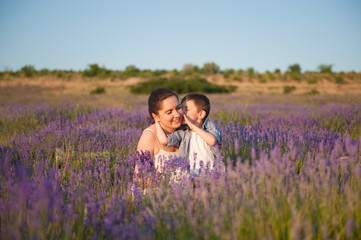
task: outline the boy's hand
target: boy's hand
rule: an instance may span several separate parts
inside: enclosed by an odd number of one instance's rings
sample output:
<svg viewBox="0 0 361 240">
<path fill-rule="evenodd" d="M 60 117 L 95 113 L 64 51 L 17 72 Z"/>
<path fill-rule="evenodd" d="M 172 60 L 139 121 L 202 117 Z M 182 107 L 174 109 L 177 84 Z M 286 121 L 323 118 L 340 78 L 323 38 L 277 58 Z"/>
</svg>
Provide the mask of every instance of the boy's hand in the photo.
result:
<svg viewBox="0 0 361 240">
<path fill-rule="evenodd" d="M 189 119 L 188 119 L 186 115 L 183 115 L 184 118 L 191 131 L 193 131 L 197 133 L 205 142 L 211 146 L 214 146 L 217 142 L 217 140 L 215 136 L 199 127 L 195 124 Z"/>
<path fill-rule="evenodd" d="M 155 119 L 155 123 L 157 136 L 159 143 L 164 146 L 168 144 L 168 138 L 165 133 L 161 126 L 159 117 L 158 119 Z"/>
<path fill-rule="evenodd" d="M 183 114 L 183 118 L 184 118 L 186 124 L 189 126 L 190 130 L 193 130 L 191 131 L 195 130 L 196 126 L 197 125 L 193 124 L 191 120 L 189 120 L 185 114 Z"/>
</svg>

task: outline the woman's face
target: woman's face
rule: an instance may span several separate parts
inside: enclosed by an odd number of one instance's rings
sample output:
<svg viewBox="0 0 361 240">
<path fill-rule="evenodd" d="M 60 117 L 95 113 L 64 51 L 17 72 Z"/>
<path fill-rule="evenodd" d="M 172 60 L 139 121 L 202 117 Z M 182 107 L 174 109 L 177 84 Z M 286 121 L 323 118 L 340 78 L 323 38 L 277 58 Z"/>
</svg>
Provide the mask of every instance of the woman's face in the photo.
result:
<svg viewBox="0 0 361 240">
<path fill-rule="evenodd" d="M 182 117 L 180 113 L 178 112 L 179 108 L 179 103 L 178 99 L 174 96 L 172 96 L 167 98 L 162 101 L 162 106 L 158 113 L 158 115 L 155 115 L 159 118 L 161 126 L 164 130 L 171 133 L 175 131 L 176 128 L 180 127 L 182 121 Z"/>
</svg>

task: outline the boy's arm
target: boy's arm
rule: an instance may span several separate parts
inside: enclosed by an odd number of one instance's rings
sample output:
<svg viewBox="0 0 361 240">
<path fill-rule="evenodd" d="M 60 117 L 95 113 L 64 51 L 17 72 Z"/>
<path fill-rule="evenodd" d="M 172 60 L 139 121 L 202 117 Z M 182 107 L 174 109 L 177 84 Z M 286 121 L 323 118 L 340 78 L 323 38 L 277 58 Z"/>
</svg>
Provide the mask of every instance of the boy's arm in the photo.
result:
<svg viewBox="0 0 361 240">
<path fill-rule="evenodd" d="M 220 144 L 222 141 L 222 134 L 219 128 L 212 122 L 207 119 L 204 124 L 204 127 L 206 131 L 214 135 L 217 139 L 217 144 Z"/>
<path fill-rule="evenodd" d="M 158 120 L 157 122 L 156 120 L 156 130 L 158 139 L 160 144 L 164 146 L 166 146 L 168 144 L 169 140 L 167 136 L 164 132 L 164 131 L 160 125 Z"/>
<path fill-rule="evenodd" d="M 179 147 L 181 142 L 184 137 L 184 132 L 186 132 L 182 130 L 178 130 L 173 133 L 167 135 L 168 139 L 168 145 L 167 143 L 166 147 L 174 146 Z"/>
<path fill-rule="evenodd" d="M 174 146 L 179 147 L 181 141 L 184 136 L 183 131 L 177 131 L 173 133 L 169 134 L 165 134 L 164 130 L 161 127 L 159 123 L 159 122 L 156 121 L 156 130 L 158 139 L 160 144 L 166 147 Z"/>
<path fill-rule="evenodd" d="M 190 129 L 198 134 L 208 145 L 212 146 L 216 145 L 217 141 L 217 138 L 212 134 L 198 127 L 190 121 L 189 122 L 188 118 L 184 115 L 186 122 Z"/>
</svg>

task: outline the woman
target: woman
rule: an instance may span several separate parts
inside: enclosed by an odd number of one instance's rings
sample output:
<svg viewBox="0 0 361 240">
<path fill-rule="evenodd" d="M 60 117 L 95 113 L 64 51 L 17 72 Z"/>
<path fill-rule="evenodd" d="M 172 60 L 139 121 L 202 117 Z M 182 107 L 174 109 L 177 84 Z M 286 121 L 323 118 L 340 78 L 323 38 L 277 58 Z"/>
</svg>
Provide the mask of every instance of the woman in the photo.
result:
<svg viewBox="0 0 361 240">
<path fill-rule="evenodd" d="M 181 126 L 182 119 L 182 115 L 178 111 L 179 103 L 179 99 L 177 94 L 171 90 L 166 88 L 159 88 L 152 91 L 148 99 L 148 107 L 149 113 L 152 119 L 153 124 L 143 131 L 138 143 L 137 150 L 140 154 L 149 151 L 152 158 L 154 162 L 154 166 L 157 170 L 161 172 L 162 162 L 160 161 L 173 158 L 177 156 L 177 147 L 170 147 L 166 148 L 160 145 L 156 134 L 156 130 L 155 121 L 157 121 L 164 130 L 166 134 L 174 132 L 177 128 Z M 136 163 L 135 170 L 135 175 L 137 176 L 139 172 L 139 167 Z"/>
</svg>

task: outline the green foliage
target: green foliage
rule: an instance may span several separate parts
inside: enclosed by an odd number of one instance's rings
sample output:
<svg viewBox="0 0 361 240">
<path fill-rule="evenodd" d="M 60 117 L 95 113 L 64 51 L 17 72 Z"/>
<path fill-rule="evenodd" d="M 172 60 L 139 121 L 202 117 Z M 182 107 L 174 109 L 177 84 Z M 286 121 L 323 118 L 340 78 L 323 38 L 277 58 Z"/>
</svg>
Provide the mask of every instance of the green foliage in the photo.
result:
<svg viewBox="0 0 361 240">
<path fill-rule="evenodd" d="M 275 77 L 270 71 L 266 71 L 267 78 L 271 80 L 272 81 L 276 80 L 275 79 Z"/>
<path fill-rule="evenodd" d="M 317 89 L 314 89 L 310 90 L 310 91 L 305 94 L 311 96 L 315 95 L 319 95 L 320 93 Z"/>
<path fill-rule="evenodd" d="M 236 76 L 232 79 L 235 81 L 242 82 L 243 80 L 244 79 L 240 76 Z"/>
<path fill-rule="evenodd" d="M 4 76 L 5 78 L 5 76 L 14 77 L 20 77 L 20 71 L 17 71 L 7 70 L 3 72 Z"/>
<path fill-rule="evenodd" d="M 20 70 L 20 71 L 25 77 L 29 77 L 29 78 L 33 77 L 36 73 L 36 71 L 34 67 L 35 66 L 30 65 L 27 65 L 23 66 Z"/>
<path fill-rule="evenodd" d="M 283 92 L 284 94 L 288 94 L 294 91 L 295 89 L 296 91 L 296 87 L 294 86 L 289 86 L 287 85 L 283 87 Z"/>
<path fill-rule="evenodd" d="M 147 78 L 150 78 L 154 76 L 154 75 L 153 71 L 149 69 L 147 69 L 137 72 L 129 73 L 128 71 L 127 73 L 123 72 L 122 71 L 122 76 L 121 78 L 125 79 L 129 77 L 135 76 L 139 76 Z"/>
<path fill-rule="evenodd" d="M 89 68 L 84 70 L 82 74 L 83 77 L 98 77 L 102 78 L 107 77 L 110 75 L 111 71 L 103 67 L 100 67 L 96 64 L 89 64 L 88 66 Z"/>
<path fill-rule="evenodd" d="M 266 83 L 267 81 L 265 77 L 263 75 L 259 74 L 258 77 L 258 82 L 261 83 Z"/>
<path fill-rule="evenodd" d="M 173 75 L 178 75 L 179 73 L 180 72 L 176 69 L 174 69 L 171 71 Z"/>
<path fill-rule="evenodd" d="M 338 77 L 335 78 L 335 83 L 338 84 L 346 84 L 347 83 L 343 78 L 338 76 Z"/>
<path fill-rule="evenodd" d="M 307 82 L 309 84 L 316 84 L 318 82 L 318 78 L 316 75 L 315 77 L 308 79 Z"/>
<path fill-rule="evenodd" d="M 322 64 L 317 67 L 321 73 L 332 73 L 332 69 L 333 65 L 332 64 L 328 65 Z"/>
<path fill-rule="evenodd" d="M 204 64 L 202 69 L 205 74 L 214 74 L 219 72 L 219 66 L 217 65 L 213 62 L 208 62 L 204 63 Z"/>
<path fill-rule="evenodd" d="M 160 70 L 156 69 L 158 70 L 153 71 L 153 76 L 160 76 L 168 72 L 166 71 L 168 70 Z"/>
<path fill-rule="evenodd" d="M 190 64 L 184 64 L 182 70 L 182 74 L 187 75 L 192 75 L 196 70 L 194 65 Z"/>
<path fill-rule="evenodd" d="M 63 77 L 63 73 L 60 71 L 58 71 L 56 76 L 59 78 L 62 78 Z"/>
<path fill-rule="evenodd" d="M 300 73 L 301 72 L 301 68 L 299 64 L 295 64 L 288 66 L 288 71 L 291 72 Z"/>
<path fill-rule="evenodd" d="M 50 71 L 46 68 L 42 69 L 37 73 L 41 76 L 45 76 L 50 74 Z"/>
<path fill-rule="evenodd" d="M 105 88 L 103 87 L 98 87 L 96 88 L 89 93 L 91 94 L 101 94 L 105 93 Z"/>
<path fill-rule="evenodd" d="M 139 75 L 140 71 L 140 69 L 139 69 L 134 65 L 130 65 L 126 67 L 124 73 L 123 72 L 124 76 L 129 77 L 133 77 Z"/>
<path fill-rule="evenodd" d="M 210 83 L 205 80 L 206 79 L 199 78 L 187 80 L 175 78 L 168 79 L 164 78 L 160 78 L 158 79 L 154 79 L 146 82 L 138 83 L 137 85 L 129 87 L 132 93 L 143 94 L 149 94 L 153 89 L 163 87 L 171 89 L 180 94 L 185 93 L 199 92 L 208 93 L 226 93 L 230 92 L 235 91 L 235 87 L 231 86 L 221 86 Z"/>
<path fill-rule="evenodd" d="M 234 69 L 224 69 L 226 70 L 222 71 L 222 75 L 223 74 L 225 78 L 227 78 L 235 73 Z"/>
<path fill-rule="evenodd" d="M 111 77 L 110 81 L 113 82 L 116 80 L 117 76 L 116 74 L 113 74 Z"/>
<path fill-rule="evenodd" d="M 254 73 L 255 72 L 253 67 L 249 67 L 248 69 L 247 67 L 248 77 L 251 81 L 252 80 Z"/>
<path fill-rule="evenodd" d="M 274 70 L 274 73 L 279 74 L 281 74 L 281 70 L 277 68 L 277 69 Z"/>
<path fill-rule="evenodd" d="M 299 83 L 301 80 L 301 76 L 299 72 L 289 72 L 289 74 L 292 80 L 293 80 Z"/>
</svg>

